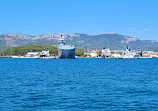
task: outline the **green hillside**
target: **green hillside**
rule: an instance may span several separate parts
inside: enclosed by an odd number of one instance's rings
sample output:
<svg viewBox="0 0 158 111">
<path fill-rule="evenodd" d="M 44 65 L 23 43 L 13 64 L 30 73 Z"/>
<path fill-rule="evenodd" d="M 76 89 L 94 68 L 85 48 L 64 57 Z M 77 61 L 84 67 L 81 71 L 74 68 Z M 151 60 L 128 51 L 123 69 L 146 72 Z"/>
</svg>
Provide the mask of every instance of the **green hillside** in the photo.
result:
<svg viewBox="0 0 158 111">
<path fill-rule="evenodd" d="M 158 40 L 139 40 L 138 38 L 134 37 L 130 37 L 125 35 L 121 35 L 116 33 L 112 33 L 94 34 L 93 35 L 76 33 L 69 35 L 65 33 L 63 33 L 66 40 L 66 43 L 72 45 L 76 45 L 76 47 L 81 48 L 92 49 L 97 50 L 101 50 L 102 48 L 103 47 L 107 45 L 109 46 L 111 50 L 123 50 L 125 49 L 127 44 L 134 50 L 153 50 L 157 48 L 158 48 Z M 0 34 L 0 49 L 23 46 L 34 45 L 57 45 L 60 38 L 61 33 L 57 33 L 53 34 L 45 34 L 34 36 L 27 35 L 23 34 Z"/>
<path fill-rule="evenodd" d="M 4 50 L 2 50 L 0 51 L 1 55 L 22 55 L 22 56 L 28 53 L 29 52 L 40 52 L 45 48 L 49 50 L 50 51 L 50 55 L 51 54 L 57 55 L 58 51 L 57 53 L 57 46 L 43 45 L 31 45 L 29 46 L 23 46 L 11 48 L 7 48 Z"/>
<path fill-rule="evenodd" d="M 48 49 L 49 50 L 51 55 L 58 55 L 58 51 L 57 46 L 45 45 L 30 45 L 28 46 L 23 46 L 11 48 L 7 48 L 4 50 L 0 50 L 0 54 L 1 56 L 14 55 L 18 56 L 21 55 L 22 56 L 28 53 L 29 52 L 40 52 L 44 49 Z M 76 55 L 79 56 L 84 56 L 84 54 L 83 49 L 79 48 L 77 48 L 76 51 Z"/>
</svg>

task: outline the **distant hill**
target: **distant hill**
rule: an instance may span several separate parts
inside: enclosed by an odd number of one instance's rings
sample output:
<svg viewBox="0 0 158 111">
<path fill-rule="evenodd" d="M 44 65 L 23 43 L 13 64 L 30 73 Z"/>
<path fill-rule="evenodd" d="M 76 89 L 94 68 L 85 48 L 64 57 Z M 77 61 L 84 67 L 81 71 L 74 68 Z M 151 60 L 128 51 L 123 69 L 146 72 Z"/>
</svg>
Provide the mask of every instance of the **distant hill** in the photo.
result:
<svg viewBox="0 0 158 111">
<path fill-rule="evenodd" d="M 102 49 L 103 46 L 108 45 L 109 45 L 110 49 L 114 50 L 118 50 L 125 49 L 125 48 L 127 44 L 134 50 L 152 50 L 158 48 L 158 40 L 139 40 L 139 39 L 135 37 L 125 36 L 127 35 L 122 35 L 115 33 L 108 33 L 96 34 L 88 35 L 90 34 L 85 34 L 75 33 L 71 35 L 65 34 L 67 33 L 62 33 L 64 36 L 67 42 L 67 44 L 72 44 L 78 46 L 76 47 L 91 49 Z M 58 40 L 60 37 L 61 33 L 57 33 L 53 34 L 44 34 L 36 36 L 32 36 L 23 34 L 0 34 L 0 49 L 4 49 L 9 47 L 13 47 L 22 46 L 39 44 L 40 45 L 56 45 L 58 44 Z"/>
</svg>

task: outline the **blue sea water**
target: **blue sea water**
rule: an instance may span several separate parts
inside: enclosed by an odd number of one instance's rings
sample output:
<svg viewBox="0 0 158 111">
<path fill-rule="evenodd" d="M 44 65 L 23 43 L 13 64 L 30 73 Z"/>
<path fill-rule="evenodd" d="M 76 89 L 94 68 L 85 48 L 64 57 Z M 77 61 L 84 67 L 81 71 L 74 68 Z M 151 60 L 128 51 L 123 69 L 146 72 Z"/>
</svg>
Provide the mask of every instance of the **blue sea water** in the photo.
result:
<svg viewBox="0 0 158 111">
<path fill-rule="evenodd" d="M 46 59 L 0 59 L 0 111 L 117 111 L 138 110 L 145 111 L 158 110 L 158 59 L 110 59 Z"/>
</svg>

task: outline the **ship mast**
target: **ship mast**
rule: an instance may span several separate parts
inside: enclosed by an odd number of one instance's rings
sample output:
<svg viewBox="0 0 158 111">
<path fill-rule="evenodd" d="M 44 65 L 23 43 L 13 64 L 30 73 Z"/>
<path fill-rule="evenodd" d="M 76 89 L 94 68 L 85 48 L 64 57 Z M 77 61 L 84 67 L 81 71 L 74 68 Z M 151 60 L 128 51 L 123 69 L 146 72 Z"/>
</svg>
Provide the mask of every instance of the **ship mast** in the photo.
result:
<svg viewBox="0 0 158 111">
<path fill-rule="evenodd" d="M 65 45 L 64 37 L 61 33 L 59 41 L 59 45 Z"/>
</svg>

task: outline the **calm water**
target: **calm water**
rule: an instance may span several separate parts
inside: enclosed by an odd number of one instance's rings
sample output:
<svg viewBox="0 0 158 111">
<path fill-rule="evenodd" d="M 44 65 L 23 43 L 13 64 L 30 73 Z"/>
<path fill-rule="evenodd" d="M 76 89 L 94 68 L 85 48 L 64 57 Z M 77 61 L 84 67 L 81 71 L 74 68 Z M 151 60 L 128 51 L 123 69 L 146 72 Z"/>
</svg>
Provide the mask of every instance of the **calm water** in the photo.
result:
<svg viewBox="0 0 158 111">
<path fill-rule="evenodd" d="M 158 110 L 158 59 L 148 59 L 128 60 L 124 60 L 88 59 L 63 60 L 55 59 L 50 59 L 46 60 L 42 59 L 0 59 L 0 111 L 100 111 L 115 110 L 119 111 L 134 110 Z"/>
</svg>

